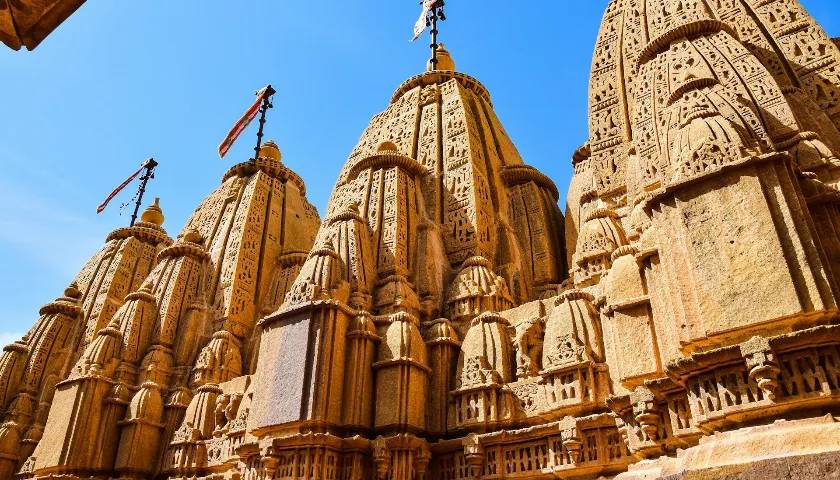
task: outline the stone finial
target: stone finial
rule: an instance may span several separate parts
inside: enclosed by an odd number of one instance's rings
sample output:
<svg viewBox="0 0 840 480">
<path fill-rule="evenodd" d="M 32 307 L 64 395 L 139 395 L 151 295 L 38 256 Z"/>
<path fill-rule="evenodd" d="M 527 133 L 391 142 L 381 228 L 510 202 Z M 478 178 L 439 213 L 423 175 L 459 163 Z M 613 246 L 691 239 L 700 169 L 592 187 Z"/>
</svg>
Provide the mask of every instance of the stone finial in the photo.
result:
<svg viewBox="0 0 840 480">
<path fill-rule="evenodd" d="M 147 207 L 141 216 L 141 221 L 145 223 L 150 223 L 159 226 L 163 224 L 165 218 L 159 204 L 160 198 L 156 197 L 153 203 Z"/>
<path fill-rule="evenodd" d="M 434 69 L 430 58 L 427 64 L 427 71 L 431 71 L 435 70 L 440 71 L 455 71 L 455 64 L 450 54 L 442 43 L 437 46 L 437 69 Z"/>
<path fill-rule="evenodd" d="M 282 159 L 282 155 L 276 143 L 273 140 L 269 140 L 262 144 L 259 153 L 259 157 L 280 162 Z"/>
</svg>

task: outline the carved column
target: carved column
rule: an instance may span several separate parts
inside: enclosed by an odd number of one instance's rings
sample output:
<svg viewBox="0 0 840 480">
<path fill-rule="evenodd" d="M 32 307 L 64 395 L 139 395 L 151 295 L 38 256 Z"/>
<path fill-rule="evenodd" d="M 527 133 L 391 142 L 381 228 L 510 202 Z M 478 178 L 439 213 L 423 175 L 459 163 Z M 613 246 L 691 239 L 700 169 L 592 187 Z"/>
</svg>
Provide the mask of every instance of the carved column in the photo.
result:
<svg viewBox="0 0 840 480">
<path fill-rule="evenodd" d="M 424 432 L 426 428 L 426 408 L 430 370 L 426 346 L 419 331 L 417 318 L 405 312 L 388 315 L 385 330 L 373 368 L 376 373 L 375 408 L 375 427 L 378 432 Z"/>
<path fill-rule="evenodd" d="M 377 346 L 381 340 L 376 331 L 376 327 L 370 314 L 361 310 L 351 321 L 348 328 L 347 341 L 346 367 L 343 405 L 344 423 L 349 429 L 370 430 L 373 426 L 373 400 L 374 374 L 372 367 Z"/>
<path fill-rule="evenodd" d="M 453 388 L 457 360 L 461 345 L 454 327 L 449 320 L 441 318 L 433 321 L 427 326 L 427 348 L 429 355 L 429 364 L 431 368 L 430 384 L 429 407 L 427 411 L 427 427 L 430 433 L 438 435 L 443 434 L 447 431 L 447 425 L 450 402 L 450 393 Z"/>
<path fill-rule="evenodd" d="M 115 471 L 124 477 L 132 477 L 145 478 L 155 473 L 157 465 L 149 460 L 160 458 L 161 435 L 165 426 L 163 422 L 164 406 L 162 391 L 166 386 L 168 373 L 172 367 L 172 353 L 170 349 L 162 346 L 154 346 L 143 360 L 141 367 L 141 383 L 140 388 L 131 399 L 125 419 L 119 423 L 122 427 L 120 434 L 119 448 L 116 456 Z"/>
</svg>

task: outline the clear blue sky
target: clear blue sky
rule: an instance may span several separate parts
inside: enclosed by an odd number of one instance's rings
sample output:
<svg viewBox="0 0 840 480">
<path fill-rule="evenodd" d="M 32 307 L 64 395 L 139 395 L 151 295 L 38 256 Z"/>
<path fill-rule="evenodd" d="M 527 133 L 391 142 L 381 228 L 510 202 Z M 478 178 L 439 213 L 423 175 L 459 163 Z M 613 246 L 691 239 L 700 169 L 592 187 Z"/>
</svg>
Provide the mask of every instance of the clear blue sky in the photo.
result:
<svg viewBox="0 0 840 480">
<path fill-rule="evenodd" d="M 215 148 L 259 87 L 271 82 L 278 90 L 266 135 L 278 141 L 287 164 L 305 178 L 311 200 L 322 213 L 338 171 L 372 115 L 384 109 L 392 92 L 403 80 L 422 71 L 428 55 L 425 38 L 414 45 L 407 43 L 420 8 L 414 0 L 339 1 L 335 0 L 288 1 L 156 0 L 134 1 L 89 1 L 33 52 L 15 52 L 0 47 L 1 103 L 5 120 L 0 138 L 0 343 L 25 332 L 37 318 L 37 308 L 59 295 L 88 257 L 99 249 L 109 231 L 128 222 L 129 211 L 119 217 L 117 207 L 132 194 L 123 195 L 101 216 L 93 212 L 100 199 L 150 155 L 162 162 L 148 194 L 161 197 L 168 231 L 174 237 L 201 199 L 218 185 L 221 176 L 232 163 L 247 159 L 254 142 L 254 125 L 222 162 Z M 587 85 L 594 41 L 606 1 L 580 0 L 483 1 L 449 0 L 441 37 L 452 53 L 459 70 L 477 77 L 490 89 L 498 115 L 526 161 L 551 176 L 563 192 L 571 176 L 570 155 L 586 138 Z M 833 37 L 840 34 L 840 11 L 835 0 L 802 0 Z"/>
</svg>

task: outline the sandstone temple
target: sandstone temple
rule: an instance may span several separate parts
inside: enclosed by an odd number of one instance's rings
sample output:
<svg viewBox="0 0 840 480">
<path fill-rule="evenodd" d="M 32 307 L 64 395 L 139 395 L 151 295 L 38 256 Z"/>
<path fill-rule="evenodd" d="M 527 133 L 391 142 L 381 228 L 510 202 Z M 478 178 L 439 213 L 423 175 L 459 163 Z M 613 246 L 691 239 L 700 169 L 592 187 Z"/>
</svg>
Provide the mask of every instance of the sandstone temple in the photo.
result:
<svg viewBox="0 0 840 480">
<path fill-rule="evenodd" d="M 399 85 L 383 112 L 373 117 L 340 173 L 323 219 L 309 203 L 302 178 L 285 166 L 277 145 L 266 143 L 257 157 L 232 167 L 175 238 L 165 231 L 159 202 L 148 207 L 138 225 L 113 231 L 60 297 L 42 308 L 34 327 L 0 356 L 0 479 L 452 480 L 505 479 L 840 479 L 840 49 L 796 0 L 611 0 L 606 9 L 592 64 L 588 141 L 573 154 L 565 217 L 558 206 L 559 192 L 552 180 L 523 161 L 494 111 L 490 93 L 477 79 L 457 71 L 448 51 L 439 47 L 437 66 Z"/>
</svg>

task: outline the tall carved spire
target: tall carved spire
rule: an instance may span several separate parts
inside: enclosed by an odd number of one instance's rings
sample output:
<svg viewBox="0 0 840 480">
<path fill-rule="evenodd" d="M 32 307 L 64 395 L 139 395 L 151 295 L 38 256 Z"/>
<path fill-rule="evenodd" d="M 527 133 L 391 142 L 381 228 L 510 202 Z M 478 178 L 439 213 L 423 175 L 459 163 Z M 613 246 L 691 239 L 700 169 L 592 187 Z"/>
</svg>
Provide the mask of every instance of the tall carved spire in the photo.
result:
<svg viewBox="0 0 840 480">
<path fill-rule="evenodd" d="M 506 357 L 512 349 L 506 320 L 495 312 L 554 293 L 565 276 L 565 255 L 562 242 L 562 217 L 556 204 L 559 193 L 551 180 L 524 164 L 494 113 L 488 92 L 476 79 L 455 71 L 450 54 L 440 45 L 437 68 L 405 81 L 396 91 L 387 109 L 374 117 L 342 169 L 314 246 L 280 309 L 264 319 L 258 372 L 274 372 L 255 381 L 252 426 L 264 442 L 295 431 L 300 438 L 312 432 L 332 432 L 344 428 L 384 435 L 390 456 L 381 460 L 395 467 L 402 462 L 423 462 L 426 442 L 421 437 L 431 428 L 439 432 L 447 429 L 478 428 L 509 423 L 514 414 L 511 394 L 504 393 L 505 413 L 480 423 L 456 421 L 440 410 L 455 387 L 455 359 L 450 347 L 458 348 L 458 337 L 469 339 L 470 348 L 484 351 L 483 342 L 507 342 L 490 366 L 504 372 L 501 382 L 513 379 Z M 372 362 L 374 414 L 342 414 L 342 399 L 361 386 L 358 361 Z M 442 337 L 426 329 L 443 321 L 453 330 Z M 495 409 L 503 383 L 498 382 L 486 392 Z M 376 333 L 357 324 L 371 313 Z M 470 360 L 487 358 L 465 351 L 457 354 Z M 374 358 L 365 353 L 368 341 L 378 349 Z M 466 409 L 473 384 L 463 389 Z M 430 395 L 434 396 L 435 410 L 425 408 Z M 408 449 L 401 460 L 394 449 Z"/>
<path fill-rule="evenodd" d="M 727 476 L 745 469 L 773 479 L 835 469 L 840 425 L 835 419 L 840 393 L 840 159 L 839 51 L 795 0 L 613 0 L 608 4 L 595 52 L 590 91 L 590 137 L 575 153 L 566 219 L 557 208 L 558 190 L 549 178 L 523 162 L 495 115 L 488 91 L 475 79 L 457 71 L 449 53 L 435 42 L 435 67 L 402 83 L 383 112 L 374 116 L 339 174 L 323 223 L 306 200 L 302 180 L 283 165 L 279 147 L 267 141 L 254 159 L 232 167 L 173 242 L 162 232 L 163 215 L 156 200 L 134 227 L 117 230 L 62 297 L 44 308 L 34 329 L 0 355 L 0 478 L 187 478 L 449 480 L 550 477 L 630 480 Z M 444 2 L 424 1 L 426 12 Z"/>
<path fill-rule="evenodd" d="M 259 337 L 255 325 L 261 312 L 276 308 L 276 298 L 285 287 L 276 283 L 289 270 L 297 272 L 297 263 L 283 259 L 310 247 L 319 217 L 306 199 L 302 180 L 280 162 L 279 148 L 272 142 L 265 142 L 259 158 L 233 166 L 224 177 L 222 185 L 201 204 L 173 244 L 160 227 L 164 219 L 157 198 L 135 226 L 112 232 L 105 253 L 98 254 L 80 276 L 89 291 L 109 292 L 102 282 L 102 265 L 111 254 L 120 263 L 110 268 L 134 268 L 133 290 L 114 302 L 115 312 L 106 318 L 94 308 L 86 309 L 82 292 L 79 318 L 88 313 L 87 328 L 95 332 L 76 341 L 83 354 L 69 362 L 73 370 L 61 378 L 42 437 L 51 441 L 39 443 L 23 470 L 37 476 L 47 471 L 75 475 L 92 475 L 97 471 L 127 477 L 144 477 L 157 474 L 169 446 L 184 421 L 199 429 L 199 439 L 211 438 L 215 427 L 214 412 L 219 385 L 250 370 L 247 360 Z M 111 273 L 104 277 L 124 282 L 126 277 Z M 140 263 L 136 260 L 138 253 L 150 256 Z"/>
</svg>

